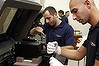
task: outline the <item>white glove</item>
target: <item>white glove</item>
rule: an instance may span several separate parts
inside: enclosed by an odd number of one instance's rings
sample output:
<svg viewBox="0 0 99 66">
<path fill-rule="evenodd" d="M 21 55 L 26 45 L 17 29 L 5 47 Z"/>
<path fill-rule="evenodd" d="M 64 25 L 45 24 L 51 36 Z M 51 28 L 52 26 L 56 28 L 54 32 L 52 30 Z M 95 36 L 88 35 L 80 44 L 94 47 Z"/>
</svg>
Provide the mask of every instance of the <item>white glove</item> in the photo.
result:
<svg viewBox="0 0 99 66">
<path fill-rule="evenodd" d="M 58 42 L 54 41 L 55 42 L 48 42 L 47 47 L 47 53 L 50 54 L 55 53 L 59 55 L 61 54 L 61 49 L 59 45 L 58 47 Z"/>
<path fill-rule="evenodd" d="M 62 63 L 55 58 L 53 57 L 51 57 L 49 62 L 50 66 L 64 66 Z"/>
</svg>

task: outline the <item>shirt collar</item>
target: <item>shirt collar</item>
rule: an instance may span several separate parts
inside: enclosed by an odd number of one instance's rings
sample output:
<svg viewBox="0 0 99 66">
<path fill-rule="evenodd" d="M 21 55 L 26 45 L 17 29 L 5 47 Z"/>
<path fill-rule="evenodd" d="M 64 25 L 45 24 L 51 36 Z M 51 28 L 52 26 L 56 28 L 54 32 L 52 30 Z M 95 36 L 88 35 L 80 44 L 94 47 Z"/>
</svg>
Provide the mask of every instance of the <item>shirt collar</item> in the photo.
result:
<svg viewBox="0 0 99 66">
<path fill-rule="evenodd" d="M 92 25 L 89 30 L 93 30 L 98 27 L 99 27 L 99 22 L 93 27 Z"/>
<path fill-rule="evenodd" d="M 64 22 L 62 22 L 56 27 L 54 28 L 60 27 L 64 27 L 65 23 L 64 25 Z"/>
</svg>

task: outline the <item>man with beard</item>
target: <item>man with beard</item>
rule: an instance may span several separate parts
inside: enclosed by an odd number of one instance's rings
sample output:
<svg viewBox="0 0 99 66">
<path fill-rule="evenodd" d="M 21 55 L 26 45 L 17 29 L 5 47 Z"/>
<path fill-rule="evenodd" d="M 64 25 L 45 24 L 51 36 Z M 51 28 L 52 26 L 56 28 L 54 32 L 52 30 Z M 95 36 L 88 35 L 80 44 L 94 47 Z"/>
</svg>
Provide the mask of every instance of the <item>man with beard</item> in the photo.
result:
<svg viewBox="0 0 99 66">
<path fill-rule="evenodd" d="M 43 16 L 45 20 L 45 24 L 43 26 L 39 27 L 35 27 L 32 29 L 31 29 L 30 33 L 31 35 L 40 34 L 46 34 L 46 44 L 49 44 L 53 42 L 56 43 L 58 43 L 59 46 L 66 48 L 73 49 L 74 47 L 74 31 L 72 27 L 70 25 L 66 24 L 64 23 L 66 22 L 63 22 L 58 18 L 56 9 L 54 7 L 50 6 L 48 8 L 47 6 L 43 12 Z M 66 57 L 64 60 L 64 57 L 57 55 L 55 57 L 64 64 L 67 65 L 68 60 L 67 62 Z M 52 54 L 50 52 L 47 53 Z M 54 42 L 55 41 L 57 42 Z"/>
</svg>

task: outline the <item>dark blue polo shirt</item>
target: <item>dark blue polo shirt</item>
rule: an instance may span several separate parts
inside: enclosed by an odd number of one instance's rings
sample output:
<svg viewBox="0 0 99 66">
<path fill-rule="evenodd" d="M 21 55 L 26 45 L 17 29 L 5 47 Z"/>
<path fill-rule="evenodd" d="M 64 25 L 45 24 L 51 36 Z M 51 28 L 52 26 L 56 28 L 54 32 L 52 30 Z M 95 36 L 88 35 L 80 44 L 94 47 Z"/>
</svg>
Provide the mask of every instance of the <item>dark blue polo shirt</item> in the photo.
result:
<svg viewBox="0 0 99 66">
<path fill-rule="evenodd" d="M 47 24 L 46 23 L 43 27 L 44 31 L 43 31 L 46 35 L 46 43 L 50 42 L 57 41 L 60 46 L 63 46 L 74 45 L 74 32 L 73 28 L 69 25 L 63 22 L 61 22 L 60 25 L 54 28 Z"/>
<path fill-rule="evenodd" d="M 64 14 L 64 17 L 63 15 L 61 19 L 62 21 L 63 22 L 68 24 L 68 19 Z"/>
<path fill-rule="evenodd" d="M 91 27 L 89 32 L 88 35 L 87 39 L 84 43 L 83 46 L 86 47 L 87 50 L 86 55 L 86 66 L 94 66 L 95 59 L 99 60 L 99 23 L 96 23 L 98 24 L 94 27 Z"/>
</svg>

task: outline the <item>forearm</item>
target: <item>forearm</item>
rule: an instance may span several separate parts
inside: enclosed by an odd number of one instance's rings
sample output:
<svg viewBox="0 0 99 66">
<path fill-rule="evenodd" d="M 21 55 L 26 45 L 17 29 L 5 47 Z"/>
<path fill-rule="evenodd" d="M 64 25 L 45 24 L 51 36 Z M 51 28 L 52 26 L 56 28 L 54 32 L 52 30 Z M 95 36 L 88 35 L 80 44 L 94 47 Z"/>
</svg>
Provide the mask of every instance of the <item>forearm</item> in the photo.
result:
<svg viewBox="0 0 99 66">
<path fill-rule="evenodd" d="M 69 59 L 74 60 L 81 60 L 85 55 L 85 50 L 84 52 L 80 50 L 68 49 L 65 47 L 61 47 L 61 55 Z"/>
<path fill-rule="evenodd" d="M 67 47 L 61 47 L 61 55 L 69 59 L 76 60 L 77 59 L 76 55 L 77 57 L 76 53 L 76 50 L 70 49 L 65 48 Z"/>
<path fill-rule="evenodd" d="M 50 54 L 54 52 L 59 55 L 61 55 L 65 57 L 66 58 L 74 60 L 79 60 L 83 58 L 86 54 L 86 48 L 83 46 L 82 45 L 79 49 L 75 50 L 74 50 L 72 46 L 62 46 L 64 47 L 56 46 L 59 44 L 56 42 L 49 42 L 47 45 L 47 53 Z"/>
<path fill-rule="evenodd" d="M 69 49 L 74 49 L 74 46 L 70 46 L 72 45 L 68 46 L 63 46 L 64 48 Z"/>
</svg>

